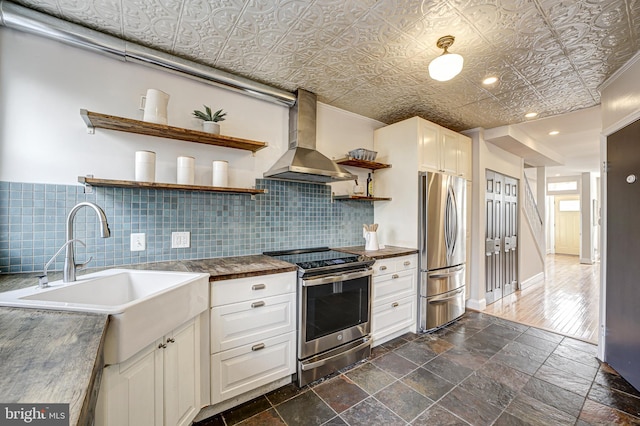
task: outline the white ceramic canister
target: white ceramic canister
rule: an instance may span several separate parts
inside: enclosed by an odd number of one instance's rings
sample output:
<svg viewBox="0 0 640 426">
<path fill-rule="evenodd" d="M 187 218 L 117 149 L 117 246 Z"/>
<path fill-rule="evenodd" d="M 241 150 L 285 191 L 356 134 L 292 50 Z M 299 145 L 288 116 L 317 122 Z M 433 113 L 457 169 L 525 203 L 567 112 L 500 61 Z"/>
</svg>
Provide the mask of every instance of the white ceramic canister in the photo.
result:
<svg viewBox="0 0 640 426">
<path fill-rule="evenodd" d="M 141 97 L 140 109 L 144 111 L 143 117 L 143 121 L 160 124 L 168 124 L 167 112 L 167 108 L 170 95 L 158 89 L 148 89 L 145 96 Z"/>
<path fill-rule="evenodd" d="M 177 159 L 177 183 L 185 185 L 195 185 L 195 158 L 188 156 L 179 156 Z"/>
<path fill-rule="evenodd" d="M 155 180 L 156 153 L 151 151 L 136 151 L 135 156 L 135 181 L 144 182 L 154 182 Z"/>
<path fill-rule="evenodd" d="M 215 187 L 228 187 L 228 162 L 221 160 L 216 160 L 212 162 L 213 170 L 213 174 L 212 185 Z"/>
</svg>

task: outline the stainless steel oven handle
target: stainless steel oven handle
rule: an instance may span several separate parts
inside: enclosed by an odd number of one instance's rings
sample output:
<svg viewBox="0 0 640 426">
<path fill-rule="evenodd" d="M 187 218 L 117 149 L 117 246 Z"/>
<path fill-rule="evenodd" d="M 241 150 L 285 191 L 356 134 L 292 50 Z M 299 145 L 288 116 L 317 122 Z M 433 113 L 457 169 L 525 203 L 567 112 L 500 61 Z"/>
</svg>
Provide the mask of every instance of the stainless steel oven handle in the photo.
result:
<svg viewBox="0 0 640 426">
<path fill-rule="evenodd" d="M 302 287 L 308 287 L 326 284 L 335 282 L 346 281 L 372 275 L 372 269 L 367 269 L 367 270 L 335 275 L 324 276 L 316 278 L 308 279 L 302 279 Z"/>
<path fill-rule="evenodd" d="M 306 364 L 302 363 L 301 366 L 302 371 L 312 370 L 328 363 L 335 359 L 345 355 L 346 351 L 332 356 L 312 363 Z M 355 352 L 370 345 L 371 343 L 368 338 L 367 340 L 354 348 L 350 348 L 348 352 Z"/>
</svg>

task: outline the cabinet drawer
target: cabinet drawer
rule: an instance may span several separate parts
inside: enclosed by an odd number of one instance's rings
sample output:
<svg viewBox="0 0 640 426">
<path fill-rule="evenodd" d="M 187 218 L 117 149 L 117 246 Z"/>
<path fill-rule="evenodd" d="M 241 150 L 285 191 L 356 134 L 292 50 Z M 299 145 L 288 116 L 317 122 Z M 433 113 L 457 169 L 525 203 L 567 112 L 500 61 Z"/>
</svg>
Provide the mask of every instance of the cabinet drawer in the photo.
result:
<svg viewBox="0 0 640 426">
<path fill-rule="evenodd" d="M 377 260 L 373 267 L 373 276 L 380 276 L 397 272 L 405 270 L 413 269 L 417 269 L 417 255 L 410 255 L 404 256 Z"/>
<path fill-rule="evenodd" d="M 217 306 L 260 298 L 269 297 L 282 294 L 295 292 L 296 286 L 296 271 L 284 273 L 226 280 L 211 282 L 211 307 Z"/>
<path fill-rule="evenodd" d="M 413 269 L 417 269 L 417 256 L 413 255 L 411 256 L 405 256 L 397 259 L 395 263 L 395 270 L 396 272 Z"/>
<path fill-rule="evenodd" d="M 256 388 L 295 373 L 295 344 L 296 340 L 295 331 L 272 338 L 257 341 L 253 344 L 247 345 L 215 354 L 211 356 L 211 391 L 212 405 Z"/>
<path fill-rule="evenodd" d="M 373 304 L 374 306 L 409 296 L 416 296 L 416 269 L 408 270 L 386 275 L 377 277 L 373 281 Z"/>
<path fill-rule="evenodd" d="M 257 340 L 271 337 L 295 330 L 295 292 L 289 294 L 219 306 L 211 309 L 211 354 L 251 343 Z"/>
<path fill-rule="evenodd" d="M 411 327 L 415 325 L 416 305 L 416 301 L 417 297 L 411 296 L 399 300 L 387 303 L 381 306 L 374 307 L 372 314 L 372 334 L 374 341 L 381 339 L 390 334 L 407 327 Z"/>
<path fill-rule="evenodd" d="M 373 268 L 373 276 L 385 275 L 395 272 L 395 263 L 398 259 L 390 258 L 388 259 L 377 260 L 374 264 L 372 268 Z"/>
</svg>

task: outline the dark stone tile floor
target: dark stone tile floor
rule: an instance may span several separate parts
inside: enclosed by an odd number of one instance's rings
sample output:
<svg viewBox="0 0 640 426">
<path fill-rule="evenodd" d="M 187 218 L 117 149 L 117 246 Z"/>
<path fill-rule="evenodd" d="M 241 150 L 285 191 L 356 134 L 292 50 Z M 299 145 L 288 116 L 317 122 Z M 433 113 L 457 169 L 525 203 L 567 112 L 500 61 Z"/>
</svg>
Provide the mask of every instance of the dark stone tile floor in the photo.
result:
<svg viewBox="0 0 640 426">
<path fill-rule="evenodd" d="M 608 365 L 595 359 L 596 346 L 574 339 L 476 312 L 468 312 L 458 321 L 431 334 L 408 334 L 373 349 L 371 358 L 351 366 L 329 377 L 300 389 L 291 384 L 198 423 L 194 426 L 269 425 L 360 425 L 371 426 L 386 425 L 608 425 L 615 424 L 640 425 L 640 394 Z"/>
</svg>

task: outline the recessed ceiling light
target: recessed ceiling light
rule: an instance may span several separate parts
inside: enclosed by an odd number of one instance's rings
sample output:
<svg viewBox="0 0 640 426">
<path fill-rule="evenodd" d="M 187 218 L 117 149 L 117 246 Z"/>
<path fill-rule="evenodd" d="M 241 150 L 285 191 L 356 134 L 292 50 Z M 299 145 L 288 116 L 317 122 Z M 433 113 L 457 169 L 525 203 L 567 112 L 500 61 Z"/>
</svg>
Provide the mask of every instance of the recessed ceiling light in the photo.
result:
<svg viewBox="0 0 640 426">
<path fill-rule="evenodd" d="M 485 85 L 489 85 L 494 83 L 497 82 L 498 78 L 496 77 L 489 77 L 487 78 L 486 78 L 481 82 Z"/>
<path fill-rule="evenodd" d="M 535 112 L 530 112 L 525 115 L 526 118 L 533 118 L 537 116 L 539 114 Z"/>
<path fill-rule="evenodd" d="M 549 134 L 550 135 L 552 136 L 560 134 L 559 133 L 559 131 L 553 130 L 555 131 L 550 131 Z"/>
</svg>

